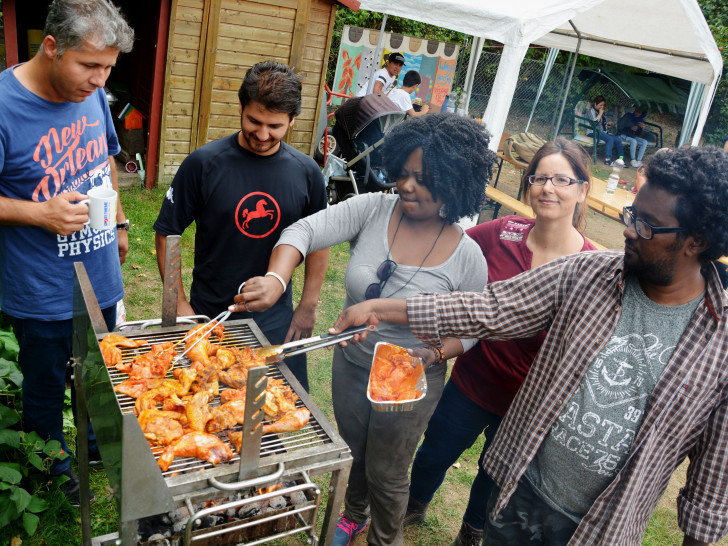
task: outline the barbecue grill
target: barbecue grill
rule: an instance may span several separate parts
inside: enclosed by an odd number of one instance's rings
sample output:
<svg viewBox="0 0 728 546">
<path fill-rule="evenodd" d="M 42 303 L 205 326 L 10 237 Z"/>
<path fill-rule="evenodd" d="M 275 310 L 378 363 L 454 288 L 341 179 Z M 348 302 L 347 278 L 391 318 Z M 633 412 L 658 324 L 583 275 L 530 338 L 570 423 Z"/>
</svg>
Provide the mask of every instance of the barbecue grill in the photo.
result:
<svg viewBox="0 0 728 546">
<path fill-rule="evenodd" d="M 156 464 L 163 448 L 150 448 L 134 415 L 134 399 L 113 391 L 113 386 L 128 377 L 105 364 L 98 344 L 107 333 L 102 314 L 83 265 L 77 262 L 74 286 L 74 337 L 73 341 L 74 379 L 77 390 L 79 423 L 88 415 L 91 419 L 104 466 L 117 503 L 120 523 L 118 533 L 91 539 L 88 487 L 87 435 L 85 426 L 78 429 L 79 476 L 81 484 L 81 520 L 84 545 L 138 545 L 139 522 L 153 516 L 186 509 L 189 514 L 181 544 L 259 544 L 303 531 L 308 532 L 310 544 L 318 544 L 315 525 L 321 491 L 308 478 L 312 475 L 330 472 L 329 496 L 325 510 L 322 532 L 325 544 L 330 544 L 335 530 L 337 510 L 343 498 L 352 461 L 349 448 L 285 365 L 275 364 L 250 370 L 242 449 L 232 460 L 215 465 L 193 458 L 176 458 L 165 473 Z M 312 413 L 309 423 L 299 431 L 261 437 L 260 428 L 254 429 L 264 417 L 261 410 L 253 417 L 265 400 L 255 394 L 265 389 L 265 377 L 275 377 L 289 384 L 300 399 L 296 406 L 304 406 Z M 306 499 L 300 504 L 252 521 L 238 520 L 203 529 L 195 528 L 208 514 L 235 510 L 270 496 L 290 495 L 301 491 Z M 268 341 L 251 319 L 227 322 L 223 346 L 267 347 Z M 145 339 L 151 344 L 181 340 L 190 328 L 184 325 L 123 332 L 130 339 Z M 283 489 L 258 495 L 242 494 L 271 484 L 287 484 Z M 127 361 L 149 348 L 122 349 L 123 360 Z M 249 528 L 267 529 L 268 537 L 241 531 Z M 232 492 L 237 492 L 229 502 L 219 500 Z M 203 510 L 194 508 L 205 502 Z M 224 434 L 219 438 L 228 443 Z"/>
</svg>

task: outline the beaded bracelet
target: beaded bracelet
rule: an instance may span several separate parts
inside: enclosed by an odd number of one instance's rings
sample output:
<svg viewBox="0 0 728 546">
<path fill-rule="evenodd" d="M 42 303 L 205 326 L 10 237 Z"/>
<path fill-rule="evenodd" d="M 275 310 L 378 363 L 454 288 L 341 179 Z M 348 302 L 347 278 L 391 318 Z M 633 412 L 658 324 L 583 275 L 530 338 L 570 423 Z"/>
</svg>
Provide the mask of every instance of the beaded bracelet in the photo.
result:
<svg viewBox="0 0 728 546">
<path fill-rule="evenodd" d="M 438 363 L 444 361 L 445 361 L 445 356 L 443 348 L 440 346 L 428 346 L 428 349 L 432 350 L 435 354 L 436 355 L 436 359 L 434 363 Z"/>
</svg>

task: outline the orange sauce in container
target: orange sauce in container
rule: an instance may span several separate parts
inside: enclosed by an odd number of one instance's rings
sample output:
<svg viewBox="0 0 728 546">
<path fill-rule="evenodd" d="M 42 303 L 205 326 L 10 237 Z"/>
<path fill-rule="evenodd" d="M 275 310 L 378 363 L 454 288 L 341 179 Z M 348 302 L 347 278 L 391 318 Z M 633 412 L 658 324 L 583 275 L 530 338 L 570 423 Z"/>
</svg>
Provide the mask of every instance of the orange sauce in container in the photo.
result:
<svg viewBox="0 0 728 546">
<path fill-rule="evenodd" d="M 374 357 L 370 374 L 369 395 L 372 400 L 377 402 L 414 400 L 422 396 L 423 392 L 416 387 L 423 374 L 424 370 L 420 359 L 409 355 L 404 348 L 389 344 L 382 344 L 377 347 Z"/>
</svg>

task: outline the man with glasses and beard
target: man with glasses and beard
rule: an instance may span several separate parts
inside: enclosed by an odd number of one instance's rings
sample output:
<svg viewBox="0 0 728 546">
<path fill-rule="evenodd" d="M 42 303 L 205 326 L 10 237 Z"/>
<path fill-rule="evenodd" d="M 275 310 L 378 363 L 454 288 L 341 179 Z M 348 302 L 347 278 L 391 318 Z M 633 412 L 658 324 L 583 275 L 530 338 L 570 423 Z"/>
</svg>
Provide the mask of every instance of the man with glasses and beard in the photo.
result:
<svg viewBox="0 0 728 546">
<path fill-rule="evenodd" d="M 370 300 L 345 310 L 332 333 L 351 325 L 383 321 L 408 322 L 415 337 L 438 348 L 441 336 L 512 340 L 548 329 L 547 337 L 523 385 L 505 417 L 482 464 L 497 485 L 488 503 L 484 544 L 602 544 L 639 545 L 649 518 L 675 470 L 687 456 L 690 460 L 685 484 L 678 497 L 678 520 L 686 545 L 715 543 L 728 533 L 728 348 L 728 300 L 712 261 L 728 252 L 728 156 L 715 147 L 661 150 L 646 166 L 646 181 L 631 207 L 624 209 L 625 251 L 586 252 L 564 257 L 508 280 L 487 285 L 483 293 L 422 294 L 405 299 Z"/>
<path fill-rule="evenodd" d="M 328 262 L 328 249 L 307 256 L 304 286 L 299 304 L 294 313 L 291 285 L 266 269 L 273 247 L 284 229 L 298 220 L 325 208 L 327 204 L 323 177 L 315 161 L 282 141 L 302 110 L 301 79 L 289 66 L 266 60 L 248 69 L 238 93 L 242 130 L 197 149 L 182 162 L 164 201 L 154 227 L 159 270 L 163 278 L 167 235 L 181 235 L 194 220 L 196 224 L 194 269 L 189 301 L 181 289 L 178 298 L 178 316 L 204 314 L 211 318 L 226 310 L 242 282 L 251 277 L 266 275 L 278 280 L 283 292 L 273 305 L 263 313 L 244 308 L 230 319 L 252 318 L 272 345 L 311 336 L 315 321 L 315 310 Z M 308 390 L 305 354 L 286 358 L 286 363 L 304 388 Z"/>
</svg>

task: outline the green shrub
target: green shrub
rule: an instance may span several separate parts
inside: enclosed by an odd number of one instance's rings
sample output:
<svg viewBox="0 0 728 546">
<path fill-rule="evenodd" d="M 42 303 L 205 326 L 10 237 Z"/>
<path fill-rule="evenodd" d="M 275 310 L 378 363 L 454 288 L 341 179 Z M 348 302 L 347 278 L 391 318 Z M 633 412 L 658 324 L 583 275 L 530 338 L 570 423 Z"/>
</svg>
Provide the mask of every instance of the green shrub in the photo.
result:
<svg viewBox="0 0 728 546">
<path fill-rule="evenodd" d="M 23 377 L 17 362 L 18 344 L 9 327 L 3 325 L 0 329 L 0 529 L 9 526 L 21 526 L 28 535 L 32 536 L 37 530 L 39 521 L 37 514 L 47 509 L 47 502 L 36 495 L 44 484 L 48 482 L 46 473 L 54 457 L 68 457 L 67 453 L 62 455 L 60 443 L 56 440 L 44 441 L 36 432 L 24 433 L 21 427 L 21 390 Z"/>
</svg>

